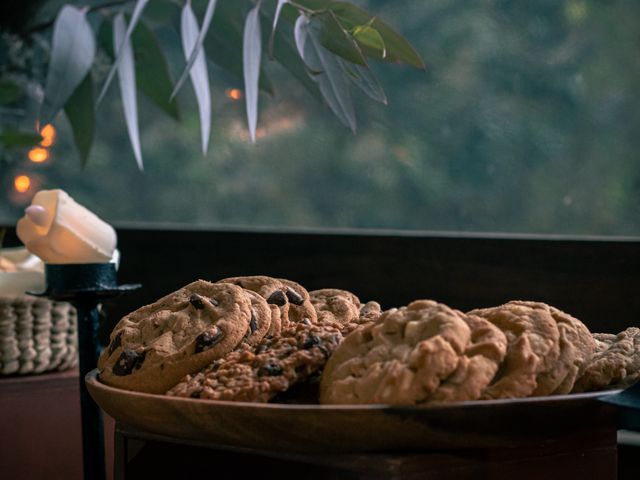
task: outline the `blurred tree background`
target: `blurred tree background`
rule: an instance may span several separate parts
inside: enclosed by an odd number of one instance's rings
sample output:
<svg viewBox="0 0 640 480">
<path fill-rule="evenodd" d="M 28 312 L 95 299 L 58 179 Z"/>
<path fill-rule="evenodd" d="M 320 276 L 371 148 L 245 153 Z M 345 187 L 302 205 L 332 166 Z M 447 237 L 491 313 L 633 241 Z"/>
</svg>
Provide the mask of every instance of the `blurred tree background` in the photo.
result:
<svg viewBox="0 0 640 480">
<path fill-rule="evenodd" d="M 249 143 L 240 81 L 210 64 L 213 100 L 212 133 L 208 156 L 201 156 L 197 110 L 190 86 L 179 94 L 179 122 L 163 114 L 140 95 L 140 124 L 146 171 L 139 173 L 131 150 L 116 88 L 112 88 L 98 111 L 96 137 L 89 161 L 84 170 L 74 150 L 68 124 L 61 115 L 56 123 L 57 134 L 44 162 L 30 162 L 27 150 L 22 161 L 0 166 L 0 223 L 14 223 L 37 188 L 64 188 L 77 200 L 118 226 L 134 222 L 187 224 L 199 228 L 222 226 L 334 227 L 620 235 L 640 235 L 640 5 L 637 0 L 429 0 L 374 0 L 354 2 L 377 14 L 403 34 L 426 60 L 427 73 L 406 68 L 372 66 L 390 98 L 387 108 L 357 96 L 358 132 L 355 136 L 276 64 L 268 64 L 276 94 L 260 94 L 260 115 L 257 144 Z M 179 40 L 160 24 L 152 25 L 167 55 L 182 59 Z M 181 71 L 171 71 L 174 81 Z"/>
</svg>

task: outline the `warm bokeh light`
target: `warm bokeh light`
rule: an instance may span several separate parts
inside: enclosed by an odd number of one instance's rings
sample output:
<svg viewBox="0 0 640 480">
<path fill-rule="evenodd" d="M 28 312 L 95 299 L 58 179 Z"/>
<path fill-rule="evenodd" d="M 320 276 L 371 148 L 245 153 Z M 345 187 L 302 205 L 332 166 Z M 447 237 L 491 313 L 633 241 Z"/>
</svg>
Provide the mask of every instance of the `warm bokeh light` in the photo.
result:
<svg viewBox="0 0 640 480">
<path fill-rule="evenodd" d="M 39 147 L 35 147 L 29 150 L 28 155 L 29 160 L 35 163 L 42 163 L 49 159 L 49 151 L 45 148 Z"/>
<path fill-rule="evenodd" d="M 31 180 L 29 176 L 25 175 L 19 175 L 14 178 L 14 187 L 16 191 L 20 193 L 24 193 L 28 191 L 31 186 Z"/>
<path fill-rule="evenodd" d="M 243 91 L 239 89 L 235 88 L 230 88 L 232 89 L 226 89 L 225 91 L 225 95 L 229 98 L 233 100 L 239 100 L 243 98 Z"/>
<path fill-rule="evenodd" d="M 48 147 L 52 146 L 55 141 L 56 137 L 56 129 L 51 124 L 47 124 L 40 132 L 43 139 L 39 144 L 43 147 Z"/>
</svg>

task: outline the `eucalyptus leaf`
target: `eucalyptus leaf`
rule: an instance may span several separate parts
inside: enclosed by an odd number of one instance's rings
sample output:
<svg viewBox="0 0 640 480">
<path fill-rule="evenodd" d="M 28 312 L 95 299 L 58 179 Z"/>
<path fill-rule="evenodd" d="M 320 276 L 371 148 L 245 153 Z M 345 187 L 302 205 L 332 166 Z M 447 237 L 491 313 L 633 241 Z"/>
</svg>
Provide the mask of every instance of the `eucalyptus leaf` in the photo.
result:
<svg viewBox="0 0 640 480">
<path fill-rule="evenodd" d="M 137 99 L 135 75 L 135 69 L 133 51 L 125 19 L 124 15 L 121 11 L 114 19 L 114 51 L 121 46 L 117 71 L 120 90 L 127 128 L 134 155 L 139 169 L 143 171 L 143 165 L 140 144 L 138 121 Z"/>
<path fill-rule="evenodd" d="M 348 127 L 355 133 L 356 129 L 356 119 L 349 87 L 349 80 L 336 56 L 324 48 L 320 41 L 320 28 L 315 22 L 311 21 L 305 16 L 301 15 L 296 22 L 294 31 L 297 48 L 305 63 L 312 72 L 319 72 L 315 74 L 310 74 L 313 80 L 317 82 L 323 97 L 332 111 L 344 125 Z"/>
<path fill-rule="evenodd" d="M 173 99 L 184 83 L 192 68 L 202 48 L 203 43 L 210 26 L 216 6 L 217 0 L 209 0 L 207 6 L 203 20 L 202 26 L 200 30 L 194 46 L 187 60 L 187 64 L 173 90 L 170 98 Z"/>
<path fill-rule="evenodd" d="M 211 126 L 211 100 L 209 80 L 204 47 L 199 50 L 192 68 L 189 73 L 196 97 L 198 105 L 200 119 L 203 155 L 207 152 Z M 188 59 L 197 43 L 199 36 L 199 29 L 197 20 L 189 2 L 187 2 L 183 8 L 181 16 L 181 30 L 182 42 L 185 59 Z"/>
<path fill-rule="evenodd" d="M 325 48 L 348 61 L 355 64 L 366 66 L 366 61 L 358 45 L 352 36 L 341 25 L 333 12 L 329 11 L 317 16 L 321 23 L 320 36 L 321 43 Z"/>
<path fill-rule="evenodd" d="M 173 84 L 167 62 L 154 32 L 141 21 L 131 37 L 134 51 L 137 84 L 139 89 L 160 108 L 175 119 L 179 119 L 179 112 L 177 102 L 170 100 Z"/>
<path fill-rule="evenodd" d="M 177 121 L 180 116 L 177 102 L 169 100 L 173 86 L 168 64 L 153 30 L 147 26 L 143 19 L 132 33 L 131 39 L 134 51 L 137 86 L 153 103 Z M 100 26 L 97 37 L 100 48 L 113 60 L 114 56 L 112 31 L 113 31 L 112 21 L 104 20 Z"/>
<path fill-rule="evenodd" d="M 39 117 L 40 125 L 45 125 L 51 122 L 56 115 L 66 103 L 74 91 L 89 72 L 94 59 L 96 46 L 93 32 L 86 18 L 85 12 L 70 5 L 65 5 L 60 11 L 54 23 L 51 54 L 45 87 L 44 98 Z"/>
<path fill-rule="evenodd" d="M 337 59 L 350 80 L 355 85 L 368 96 L 372 99 L 385 105 L 389 104 L 388 103 L 386 95 L 381 85 L 368 67 L 364 67 L 350 63 L 341 59 Z"/>
<path fill-rule="evenodd" d="M 243 65 L 247 119 L 251 140 L 255 143 L 258 109 L 258 86 L 260 70 L 262 47 L 262 43 L 259 14 L 260 2 L 247 14 L 244 31 L 243 42 Z"/>
<path fill-rule="evenodd" d="M 8 129 L 0 132 L 0 144 L 7 149 L 13 149 L 29 147 L 39 144 L 42 140 L 42 136 L 36 132 L 16 130 L 14 129 Z"/>
<path fill-rule="evenodd" d="M 282 10 L 284 6 L 289 0 L 278 0 L 277 6 L 275 11 L 268 44 L 268 54 L 270 59 L 274 58 L 273 54 L 273 50 L 275 38 L 275 35 L 278 23 Z"/>
<path fill-rule="evenodd" d="M 274 47 L 273 51 L 274 59 L 284 67 L 295 79 L 299 81 L 312 96 L 318 100 L 322 101 L 322 96 L 319 90 L 317 83 L 310 78 L 305 64 L 298 53 L 293 35 L 293 29 L 290 24 L 286 23 L 280 26 L 276 31 L 274 37 Z M 267 20 L 265 16 L 263 26 Z M 261 82 L 263 78 L 263 73 L 261 73 Z"/>
<path fill-rule="evenodd" d="M 76 89 L 65 106 L 64 110 L 73 132 L 74 141 L 83 167 L 86 165 L 94 138 L 95 124 L 94 89 L 92 77 L 89 72 L 85 78 Z"/>
<path fill-rule="evenodd" d="M 378 18 L 358 7 L 349 3 L 336 1 L 331 3 L 328 7 L 337 17 L 342 25 L 347 29 L 352 31 L 359 26 L 363 26 L 368 25 L 376 30 L 383 39 L 384 49 L 375 48 L 365 43 L 358 42 L 364 54 L 371 57 L 394 63 L 404 63 L 420 69 L 425 69 L 426 67 L 421 57 L 409 43 L 389 26 Z"/>
<path fill-rule="evenodd" d="M 218 66 L 231 73 L 241 80 L 244 78 L 242 57 L 243 41 L 243 30 L 245 19 L 242 11 L 235 1 L 220 1 L 216 9 L 216 14 L 213 19 L 211 27 L 204 44 L 209 59 Z M 274 91 L 273 84 L 266 70 L 261 66 L 259 85 L 261 90 L 272 95 Z"/>
<path fill-rule="evenodd" d="M 139 21 L 142 13 L 149 0 L 137 0 L 134 9 L 133 13 L 126 32 L 120 42 L 114 45 L 114 51 L 116 53 L 114 62 L 109 72 L 106 80 L 98 97 L 97 103 L 100 103 L 104 97 L 122 59 L 126 45 L 130 40 L 132 33 Z"/>
<path fill-rule="evenodd" d="M 353 29 L 352 34 L 356 41 L 360 44 L 371 48 L 376 51 L 381 52 L 381 57 L 383 60 L 386 56 L 386 48 L 384 42 L 384 40 L 378 31 L 370 25 L 366 25 L 364 26 L 358 26 Z M 373 23 L 373 18 L 370 23 Z"/>
</svg>

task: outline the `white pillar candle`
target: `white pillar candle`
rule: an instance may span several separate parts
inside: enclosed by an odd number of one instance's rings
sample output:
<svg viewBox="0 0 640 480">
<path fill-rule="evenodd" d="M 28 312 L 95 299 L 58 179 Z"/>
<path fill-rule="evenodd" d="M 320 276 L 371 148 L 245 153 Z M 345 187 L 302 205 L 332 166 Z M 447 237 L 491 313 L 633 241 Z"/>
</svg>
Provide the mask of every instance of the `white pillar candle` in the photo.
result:
<svg viewBox="0 0 640 480">
<path fill-rule="evenodd" d="M 28 249 L 47 263 L 105 263 L 112 259 L 117 241 L 115 230 L 96 215 L 75 201 L 63 190 L 44 190 L 36 193 L 30 206 L 25 209 L 25 215 L 17 222 L 17 235 Z"/>
</svg>

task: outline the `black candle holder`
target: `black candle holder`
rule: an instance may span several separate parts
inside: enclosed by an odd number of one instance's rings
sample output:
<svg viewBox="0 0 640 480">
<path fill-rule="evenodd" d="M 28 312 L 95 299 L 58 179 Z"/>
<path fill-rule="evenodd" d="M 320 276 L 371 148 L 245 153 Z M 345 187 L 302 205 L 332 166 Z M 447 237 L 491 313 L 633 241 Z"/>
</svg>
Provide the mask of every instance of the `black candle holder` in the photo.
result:
<svg viewBox="0 0 640 480">
<path fill-rule="evenodd" d="M 102 416 L 101 411 L 90 396 L 84 382 L 85 375 L 96 367 L 102 346 L 98 338 L 99 316 L 99 305 L 102 301 L 139 288 L 141 284 L 118 285 L 115 265 L 111 263 L 93 263 L 89 264 L 45 264 L 46 288 L 44 292 L 26 292 L 32 295 L 49 298 L 53 300 L 67 301 L 75 306 L 78 316 L 78 345 L 80 378 L 80 389 L 84 479 L 101 480 L 105 479 L 104 438 Z"/>
</svg>

